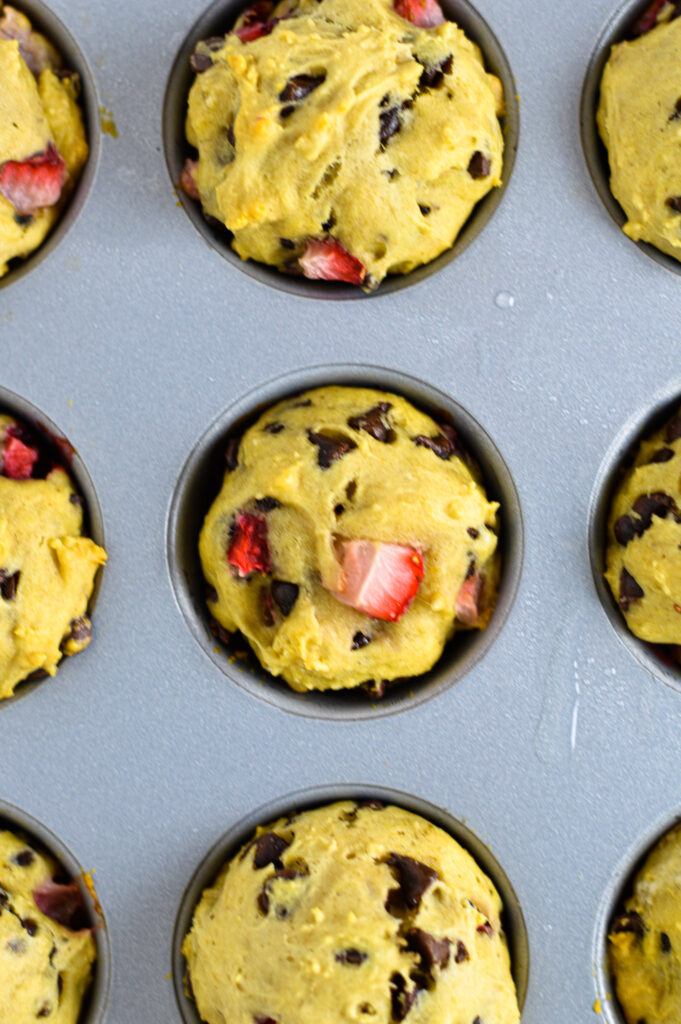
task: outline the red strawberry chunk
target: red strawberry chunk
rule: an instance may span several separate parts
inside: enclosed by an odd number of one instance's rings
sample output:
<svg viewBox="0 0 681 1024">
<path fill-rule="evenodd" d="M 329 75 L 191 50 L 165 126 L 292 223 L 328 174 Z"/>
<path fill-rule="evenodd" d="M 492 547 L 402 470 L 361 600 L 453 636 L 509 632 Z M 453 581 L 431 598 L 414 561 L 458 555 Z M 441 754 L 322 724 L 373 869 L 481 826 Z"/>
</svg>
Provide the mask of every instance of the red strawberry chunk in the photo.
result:
<svg viewBox="0 0 681 1024">
<path fill-rule="evenodd" d="M 456 618 L 463 624 L 470 627 L 476 626 L 479 622 L 484 579 L 479 573 L 473 573 L 463 583 L 456 598 L 455 607 Z"/>
<path fill-rule="evenodd" d="M 67 177 L 66 165 L 52 142 L 43 153 L 35 155 L 24 161 L 8 161 L 0 166 L 0 193 L 12 204 L 19 215 L 30 215 L 42 208 L 52 206 L 58 202 Z"/>
<path fill-rule="evenodd" d="M 266 0 L 258 0 L 241 15 L 232 33 L 236 35 L 245 43 L 269 34 L 276 24 L 278 19 L 268 20 L 268 16 L 274 5 Z"/>
<path fill-rule="evenodd" d="M 71 931 L 91 930 L 87 912 L 81 893 L 75 881 L 65 884 L 59 883 L 49 879 L 36 888 L 33 892 L 33 897 L 37 907 L 43 914 Z"/>
<path fill-rule="evenodd" d="M 183 190 L 191 199 L 200 200 L 200 195 L 195 178 L 195 174 L 198 167 L 198 161 L 187 158 L 182 170 L 180 180 L 180 185 Z"/>
<path fill-rule="evenodd" d="M 264 517 L 248 513 L 239 513 L 236 518 L 227 554 L 227 562 L 236 570 L 238 575 L 243 578 L 254 572 L 266 574 L 271 572 L 272 568 L 267 537 L 267 523 Z"/>
<path fill-rule="evenodd" d="M 359 539 L 338 542 L 336 552 L 342 571 L 340 588 L 332 592 L 338 600 L 371 617 L 391 621 L 398 621 L 412 602 L 424 574 L 422 555 L 415 549 L 404 545 Z"/>
<path fill-rule="evenodd" d="M 362 283 L 366 275 L 366 269 L 359 259 L 350 254 L 336 239 L 310 239 L 303 254 L 298 260 L 304 275 L 308 278 L 325 280 L 342 281 L 357 285 Z"/>
<path fill-rule="evenodd" d="M 636 23 L 633 30 L 633 35 L 638 36 L 646 33 L 656 26 L 660 14 L 668 0 L 655 0 Z"/>
<path fill-rule="evenodd" d="M 39 456 L 38 450 L 22 442 L 19 438 L 10 435 L 6 439 L 2 456 L 2 471 L 7 477 L 17 480 L 29 479 L 32 475 L 33 467 Z"/>
<path fill-rule="evenodd" d="M 397 14 L 419 27 L 428 28 L 435 27 L 445 22 L 445 18 L 437 0 L 394 0 L 394 8 Z"/>
</svg>

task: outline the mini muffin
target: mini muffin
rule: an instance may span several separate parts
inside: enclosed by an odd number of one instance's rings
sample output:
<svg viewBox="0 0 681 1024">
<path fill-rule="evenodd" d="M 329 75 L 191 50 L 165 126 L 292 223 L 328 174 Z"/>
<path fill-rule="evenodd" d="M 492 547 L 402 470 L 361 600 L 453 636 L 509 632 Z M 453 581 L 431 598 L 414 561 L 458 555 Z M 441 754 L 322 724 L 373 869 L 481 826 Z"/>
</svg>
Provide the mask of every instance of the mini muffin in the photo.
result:
<svg viewBox="0 0 681 1024">
<path fill-rule="evenodd" d="M 282 818 L 258 829 L 253 839 L 222 869 L 215 883 L 203 893 L 183 945 L 187 966 L 187 985 L 206 1024 L 313 1024 L 336 1021 L 387 1024 L 405 1019 L 423 1024 L 515 1024 L 520 1020 L 505 937 L 501 925 L 501 901 L 494 886 L 471 857 L 451 836 L 421 817 L 397 807 L 346 801 Z"/>
<path fill-rule="evenodd" d="M 0 276 L 8 272 L 10 260 L 29 255 L 40 245 L 56 221 L 65 202 L 75 185 L 88 155 L 88 149 L 78 97 L 80 86 L 78 74 L 64 69 L 61 56 L 45 38 L 34 30 L 26 17 L 0 0 Z"/>
<path fill-rule="evenodd" d="M 65 469 L 54 462 L 50 446 L 36 438 L 26 427 L 7 416 L 0 416 L 0 698 L 9 697 L 18 683 L 25 679 L 54 674 L 63 654 L 72 655 L 84 649 L 90 641 L 91 626 L 87 610 L 97 569 L 106 562 L 106 552 L 90 539 L 83 536 L 83 503 Z"/>
<path fill-rule="evenodd" d="M 606 579 L 631 632 L 642 640 L 661 645 L 681 645 L 681 413 L 678 413 L 663 427 L 641 443 L 633 462 L 624 474 L 611 503 L 607 528 Z"/>
<path fill-rule="evenodd" d="M 242 437 L 228 440 L 225 481 L 203 524 L 199 547 L 210 609 L 220 631 L 241 631 L 265 668 L 297 690 L 323 690 L 367 686 L 372 694 L 381 695 L 386 681 L 422 674 L 438 660 L 448 639 L 458 630 L 486 627 L 492 613 L 498 581 L 497 503 L 488 500 L 473 463 L 460 446 L 453 426 L 437 423 L 400 396 L 370 389 L 337 386 L 315 389 L 284 400 L 268 410 Z"/>
<path fill-rule="evenodd" d="M 344 281 L 372 289 L 388 274 L 405 274 L 450 248 L 477 202 L 501 181 L 503 142 L 499 119 L 503 106 L 501 83 L 485 71 L 480 51 L 455 24 L 447 21 L 434 0 L 286 0 L 278 5 L 260 1 L 246 11 L 227 35 L 200 43 L 191 60 L 197 76 L 190 92 L 186 130 L 188 142 L 198 150 L 198 161 L 188 160 L 181 182 L 188 193 L 201 201 L 205 213 L 230 230 L 237 254 L 310 278 Z"/>
<path fill-rule="evenodd" d="M 662 838 L 649 855 L 635 879 L 632 894 L 625 904 L 624 911 L 612 922 L 608 945 L 610 969 L 615 985 L 617 997 L 628 1024 L 677 1024 L 681 1018 L 681 826 L 677 825 Z"/>
<path fill-rule="evenodd" d="M 602 76 L 597 120 L 600 133 L 608 152 L 611 174 L 610 189 L 628 217 L 623 229 L 630 238 L 647 242 L 676 259 L 681 259 L 681 83 L 678 72 L 681 47 L 681 5 L 661 0 L 656 1 L 636 25 L 633 39 L 614 45 Z"/>
<path fill-rule="evenodd" d="M 12 832 L 0 830 L 0 1019 L 12 1024 L 35 1024 L 36 1020 L 44 1020 L 49 1024 L 77 1024 L 84 996 L 90 983 L 95 951 L 91 925 L 77 884 L 65 877 L 55 860 Z"/>
</svg>

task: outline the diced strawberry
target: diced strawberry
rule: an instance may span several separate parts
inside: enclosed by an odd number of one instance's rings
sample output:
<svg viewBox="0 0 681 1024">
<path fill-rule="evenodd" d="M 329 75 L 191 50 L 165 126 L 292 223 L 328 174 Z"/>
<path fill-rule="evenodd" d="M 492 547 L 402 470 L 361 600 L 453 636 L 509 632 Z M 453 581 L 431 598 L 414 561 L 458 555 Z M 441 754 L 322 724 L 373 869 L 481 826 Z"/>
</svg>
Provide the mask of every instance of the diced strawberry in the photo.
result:
<svg viewBox="0 0 681 1024">
<path fill-rule="evenodd" d="M 227 561 L 235 569 L 240 577 L 245 577 L 253 572 L 270 573 L 272 568 L 267 537 L 267 523 L 264 517 L 248 513 L 239 513 L 234 524 L 227 554 Z"/>
<path fill-rule="evenodd" d="M 421 555 L 416 549 L 400 544 L 378 542 L 362 539 L 354 539 L 337 543 L 336 552 L 342 571 L 340 588 L 332 592 L 338 600 L 371 617 L 391 621 L 398 621 L 407 609 L 415 596 L 424 574 L 423 560 Z"/>
<path fill-rule="evenodd" d="M 668 1 L 669 0 L 653 0 L 653 2 L 636 23 L 632 35 L 639 36 L 646 33 L 656 26 L 658 17 Z"/>
<path fill-rule="evenodd" d="M 445 22 L 445 18 L 437 0 L 394 0 L 394 8 L 397 14 L 419 27 L 428 28 L 435 27 Z"/>
<path fill-rule="evenodd" d="M 37 907 L 43 914 L 71 931 L 92 930 L 85 905 L 79 887 L 75 881 L 66 884 L 62 884 L 52 880 L 48 880 L 36 888 L 33 892 L 33 897 Z"/>
<path fill-rule="evenodd" d="M 362 283 L 366 275 L 366 269 L 362 262 L 348 252 L 343 247 L 335 238 L 326 239 L 310 239 L 303 254 L 298 260 L 304 275 L 308 278 L 334 281 L 344 281 L 358 286 Z"/>
<path fill-rule="evenodd" d="M 278 19 L 267 20 L 274 4 L 266 0 L 258 0 L 241 15 L 232 31 L 237 36 L 245 43 L 269 34 L 276 24 Z"/>
<path fill-rule="evenodd" d="M 456 618 L 463 624 L 469 627 L 477 626 L 480 616 L 484 579 L 479 573 L 473 573 L 463 583 L 456 598 L 455 607 Z"/>
<path fill-rule="evenodd" d="M 39 457 L 39 453 L 37 449 L 24 443 L 17 437 L 8 433 L 4 447 L 2 458 L 2 471 L 7 477 L 17 480 L 29 479 L 32 475 L 33 467 Z"/>
<path fill-rule="evenodd" d="M 191 199 L 200 200 L 200 195 L 195 178 L 195 174 L 198 167 L 198 161 L 193 159 L 187 158 L 182 170 L 180 180 L 180 185 L 183 190 Z"/>
<path fill-rule="evenodd" d="M 59 199 L 67 177 L 66 165 L 53 143 L 49 143 L 44 153 L 35 155 L 24 161 L 8 161 L 0 166 L 0 192 L 14 207 L 17 213 L 22 216 L 31 215 L 41 208 L 53 206 Z"/>
</svg>

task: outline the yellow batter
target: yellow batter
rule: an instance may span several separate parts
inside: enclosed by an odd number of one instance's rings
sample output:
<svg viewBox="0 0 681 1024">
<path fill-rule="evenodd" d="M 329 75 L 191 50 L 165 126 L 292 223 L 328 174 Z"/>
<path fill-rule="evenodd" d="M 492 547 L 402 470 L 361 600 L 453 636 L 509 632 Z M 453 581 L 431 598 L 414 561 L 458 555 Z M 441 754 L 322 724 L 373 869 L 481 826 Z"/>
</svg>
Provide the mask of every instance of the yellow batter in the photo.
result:
<svg viewBox="0 0 681 1024">
<path fill-rule="evenodd" d="M 13 203 L 0 193 L 0 276 L 5 274 L 12 259 L 29 255 L 40 245 L 58 217 L 65 199 L 73 188 L 87 158 L 88 150 L 81 112 L 77 102 L 79 83 L 77 74 L 59 78 L 60 65 L 55 63 L 58 56 L 42 37 L 31 32 L 29 20 L 8 6 L 3 6 L 0 0 L 0 15 L 10 19 L 11 30 L 27 39 L 30 50 L 39 53 L 38 67 L 46 63 L 41 71 L 32 72 L 20 52 L 20 42 L 16 39 L 0 38 L 0 167 L 8 161 L 22 161 L 45 152 L 51 142 L 65 162 L 68 174 L 60 201 L 55 205 L 38 209 L 29 217 L 18 215 Z"/>
<path fill-rule="evenodd" d="M 204 892 L 182 948 L 188 965 L 188 981 L 202 1019 L 211 1024 L 387 1024 L 405 1019 L 411 1024 L 515 1024 L 520 1020 L 505 938 L 500 924 L 501 901 L 492 883 L 452 837 L 420 817 L 397 807 L 363 806 L 347 801 L 296 815 L 259 828 L 254 839 L 223 870 L 212 887 Z"/>
<path fill-rule="evenodd" d="M 284 678 L 294 689 L 339 689 L 424 673 L 438 660 L 446 642 L 457 629 L 486 626 L 493 608 L 498 572 L 496 524 L 498 503 L 489 501 L 469 465 L 449 446 L 440 426 L 399 396 L 363 388 L 327 387 L 286 399 L 266 412 L 244 435 L 238 447 L 238 465 L 226 473 L 223 487 L 207 515 L 200 537 L 200 556 L 206 581 L 216 592 L 209 604 L 212 615 L 229 631 L 242 631 L 265 669 Z M 397 621 L 384 621 L 342 603 L 337 596 L 339 581 L 339 545 L 358 538 L 406 546 L 422 557 L 423 577 L 408 608 Z M 257 518 L 266 533 L 270 564 L 242 577 L 227 560 L 236 525 L 244 513 Z M 478 582 L 478 621 L 472 621 L 459 595 Z"/>
<path fill-rule="evenodd" d="M 58 866 L 50 857 L 37 851 L 24 841 L 7 830 L 0 834 L 0 1020 L 9 1024 L 34 1024 L 38 1020 L 53 1024 L 76 1024 L 84 994 L 91 980 L 91 966 L 95 958 L 95 943 L 89 930 L 73 931 L 42 913 L 36 904 L 33 893 L 58 874 Z"/>
<path fill-rule="evenodd" d="M 681 826 L 677 825 L 659 841 L 636 877 L 632 896 L 627 900 L 624 913 L 614 921 L 609 938 L 609 959 L 618 999 L 624 1011 L 627 1024 L 677 1024 L 681 1018 Z"/>
<path fill-rule="evenodd" d="M 626 473 L 613 499 L 609 515 L 605 576 L 631 631 L 643 640 L 660 644 L 681 644 L 681 413 L 641 444 L 631 469 Z"/>
<path fill-rule="evenodd" d="M 625 211 L 628 220 L 623 229 L 631 239 L 645 241 L 677 259 L 681 259 L 681 17 L 662 23 L 637 39 L 615 45 L 603 72 L 597 125 L 609 155 L 612 193 Z"/>
<path fill-rule="evenodd" d="M 274 17 L 292 10 L 268 35 L 246 43 L 231 33 L 218 50 L 201 43 L 197 51 L 210 66 L 196 77 L 189 96 L 187 139 L 200 153 L 195 178 L 205 212 L 221 221 L 234 234 L 233 247 L 243 259 L 251 258 L 282 268 L 294 268 L 309 239 L 334 238 L 367 268 L 366 288 L 376 286 L 386 274 L 404 274 L 450 247 L 478 200 L 501 182 L 503 141 L 498 119 L 503 105 L 500 81 L 485 71 L 479 50 L 451 21 L 431 29 L 418 28 L 395 13 L 390 0 L 289 0 L 274 10 Z M 303 97 L 295 87 L 298 76 L 318 82 Z"/>
<path fill-rule="evenodd" d="M 60 468 L 52 470 L 46 479 L 15 480 L 0 476 L 0 582 L 15 579 L 15 584 L 0 586 L 0 698 L 9 697 L 18 683 L 34 672 L 41 671 L 54 675 L 62 654 L 73 654 L 85 647 L 91 634 L 86 612 L 97 570 L 106 560 L 106 553 L 90 539 L 82 536 L 82 506 L 70 500 L 75 493 L 68 474 Z M 11 419 L 0 416 L 0 440 Z"/>
</svg>

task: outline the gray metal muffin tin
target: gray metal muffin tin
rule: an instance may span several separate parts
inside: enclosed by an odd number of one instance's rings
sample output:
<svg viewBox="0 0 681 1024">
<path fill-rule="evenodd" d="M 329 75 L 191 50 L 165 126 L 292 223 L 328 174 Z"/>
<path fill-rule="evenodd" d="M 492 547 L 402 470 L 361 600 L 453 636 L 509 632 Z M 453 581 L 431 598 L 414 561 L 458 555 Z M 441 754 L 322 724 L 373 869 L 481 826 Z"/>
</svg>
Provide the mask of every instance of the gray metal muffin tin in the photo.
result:
<svg viewBox="0 0 681 1024">
<path fill-rule="evenodd" d="M 475 4 L 508 56 L 519 95 L 522 129 L 513 179 L 494 215 L 464 251 L 425 278 L 351 304 L 282 292 L 232 266 L 193 229 L 173 189 L 164 158 L 162 120 L 168 75 L 184 40 L 205 9 L 202 0 L 124 0 L 113 7 L 55 0 L 52 8 L 76 39 L 97 81 L 88 112 L 102 105 L 119 136 L 103 135 L 96 181 L 86 180 L 72 206 L 90 199 L 57 248 L 4 281 L 0 296 L 1 384 L 34 405 L 71 440 L 92 477 L 111 559 L 102 576 L 91 647 L 23 697 L 0 706 L 4 770 L 1 796 L 51 828 L 94 876 L 113 956 L 109 1024 L 179 1023 L 171 975 L 171 942 L 181 897 L 198 864 L 221 835 L 271 800 L 282 806 L 299 791 L 330 784 L 340 792 L 388 786 L 445 810 L 489 846 L 517 893 L 528 930 L 531 966 L 523 1023 L 588 1021 L 598 997 L 608 1024 L 622 1022 L 609 995 L 603 956 L 607 919 L 632 868 L 650 843 L 681 814 L 679 694 L 653 659 L 619 642 L 620 623 L 600 582 L 602 492 L 637 429 L 680 394 L 678 278 L 622 235 L 595 191 L 580 143 L 594 108 L 579 103 L 591 55 L 616 11 L 609 0 L 548 6 L 538 0 Z M 425 397 L 438 390 L 465 412 L 471 448 L 484 467 L 490 437 L 519 494 L 526 546 L 518 593 L 502 632 L 454 686 L 444 683 L 428 701 L 408 700 L 391 715 L 292 714 L 268 700 L 272 684 L 239 685 L 200 649 L 196 606 L 187 624 L 173 592 L 172 499 L 181 492 L 183 466 L 209 431 L 276 392 L 307 383 L 323 363 L 330 377 L 377 382 L 377 366 L 390 367 L 386 385 Z M 522 547 L 521 512 L 510 507 L 504 520 Z"/>
</svg>

